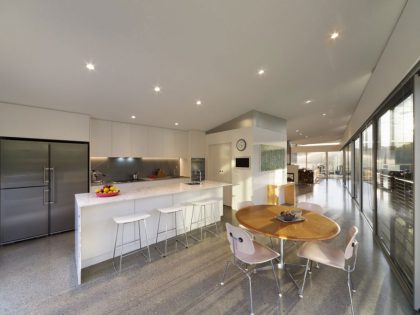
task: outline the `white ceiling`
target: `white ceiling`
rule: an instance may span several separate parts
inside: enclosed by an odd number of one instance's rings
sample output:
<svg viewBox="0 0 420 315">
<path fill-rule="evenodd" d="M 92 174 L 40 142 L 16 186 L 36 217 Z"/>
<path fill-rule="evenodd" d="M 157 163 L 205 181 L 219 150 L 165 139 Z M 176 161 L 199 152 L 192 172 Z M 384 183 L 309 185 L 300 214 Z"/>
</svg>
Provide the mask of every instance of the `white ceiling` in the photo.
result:
<svg viewBox="0 0 420 315">
<path fill-rule="evenodd" d="M 88 114 L 97 118 L 174 128 L 207 130 L 253 109 L 288 119 L 288 136 L 293 141 L 314 142 L 336 140 L 340 138 L 406 1 L 402 0 L 264 0 L 165 0 L 142 1 L 80 0 L 39 0 L 13 1 L 0 0 L 0 101 L 58 109 Z M 95 63 L 96 71 L 89 72 L 85 67 L 85 62 Z M 340 32 L 340 37 L 334 41 L 328 37 L 335 30 Z M 152 89 L 157 84 L 163 88 L 158 96 Z M 262 66 L 267 73 L 261 78 L 256 73 Z M 199 98 L 204 102 L 200 108 L 194 104 Z M 294 129 L 301 129 L 303 136 L 297 134 Z M 308 99 L 314 100 L 309 104 L 303 104 Z M 134 122 L 130 115 L 138 116 Z"/>
</svg>

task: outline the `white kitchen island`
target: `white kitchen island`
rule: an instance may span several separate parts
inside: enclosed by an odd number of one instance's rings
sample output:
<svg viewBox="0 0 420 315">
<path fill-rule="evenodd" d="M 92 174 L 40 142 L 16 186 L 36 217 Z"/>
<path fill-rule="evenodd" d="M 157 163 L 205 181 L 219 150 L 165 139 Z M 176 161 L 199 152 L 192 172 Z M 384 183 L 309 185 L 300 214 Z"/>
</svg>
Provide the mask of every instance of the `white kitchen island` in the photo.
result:
<svg viewBox="0 0 420 315">
<path fill-rule="evenodd" d="M 218 221 L 223 213 L 223 187 L 231 184 L 210 181 L 205 181 L 198 185 L 189 185 L 179 182 L 148 186 L 143 184 L 126 186 L 126 190 L 122 189 L 120 195 L 113 197 L 99 198 L 93 193 L 75 194 L 75 217 L 76 221 L 75 242 L 75 254 L 78 278 L 78 284 L 82 283 L 82 269 L 112 258 L 117 225 L 111 218 L 139 213 L 147 213 L 151 215 L 147 222 L 148 244 L 154 244 L 156 239 L 158 216 L 156 208 L 173 206 L 182 204 L 186 205 L 185 222 L 187 230 L 189 230 L 192 212 L 191 202 L 215 198 L 220 199 Z M 133 224 L 128 224 L 124 231 L 124 242 L 132 241 L 137 234 Z M 137 249 L 140 243 L 134 243 L 124 247 L 124 253 Z M 173 226 L 173 222 L 168 217 L 168 229 Z M 178 220 L 179 231 L 183 231 L 183 224 Z M 175 236 L 175 230 L 168 233 L 168 238 Z M 159 234 L 159 242 L 164 240 L 164 234 Z M 142 232 L 142 242 L 146 239 L 143 229 Z M 122 239 L 119 234 L 118 243 Z M 167 222 L 161 222 L 163 227 Z M 117 251 L 116 256 L 121 253 Z M 197 228 L 196 224 L 193 228 Z"/>
</svg>

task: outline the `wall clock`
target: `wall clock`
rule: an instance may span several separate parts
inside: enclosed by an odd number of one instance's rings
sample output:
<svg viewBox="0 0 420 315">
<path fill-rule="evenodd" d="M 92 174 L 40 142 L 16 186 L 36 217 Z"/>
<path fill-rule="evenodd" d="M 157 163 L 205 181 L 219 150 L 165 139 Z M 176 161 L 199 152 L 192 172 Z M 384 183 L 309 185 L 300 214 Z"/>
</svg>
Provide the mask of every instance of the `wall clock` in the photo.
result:
<svg viewBox="0 0 420 315">
<path fill-rule="evenodd" d="M 244 151 L 246 147 L 246 141 L 243 139 L 239 139 L 236 144 L 236 147 L 238 151 Z"/>
</svg>

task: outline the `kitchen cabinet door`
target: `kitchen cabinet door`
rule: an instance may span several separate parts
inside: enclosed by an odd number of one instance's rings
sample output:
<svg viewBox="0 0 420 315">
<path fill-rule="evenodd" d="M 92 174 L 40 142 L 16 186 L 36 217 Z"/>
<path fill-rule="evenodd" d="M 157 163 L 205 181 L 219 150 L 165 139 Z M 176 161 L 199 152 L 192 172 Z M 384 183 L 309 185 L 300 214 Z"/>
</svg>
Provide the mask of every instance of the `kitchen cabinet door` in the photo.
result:
<svg viewBox="0 0 420 315">
<path fill-rule="evenodd" d="M 167 149 L 165 149 L 165 131 L 166 129 L 154 127 L 147 127 L 149 132 L 148 155 L 150 157 L 165 157 L 165 151 L 167 151 Z"/>
<path fill-rule="evenodd" d="M 181 131 L 175 131 L 177 130 L 173 131 L 174 147 L 174 151 L 173 153 L 174 157 L 179 158 L 183 158 L 187 157 L 188 153 L 188 136 L 187 132 Z"/>
<path fill-rule="evenodd" d="M 188 134 L 189 153 L 189 157 L 194 158 L 205 158 L 206 154 L 206 137 L 205 132 L 196 130 L 192 131 L 189 131 Z"/>
<path fill-rule="evenodd" d="M 131 157 L 131 140 L 130 125 L 128 124 L 112 122 L 112 157 Z"/>
<path fill-rule="evenodd" d="M 130 126 L 131 138 L 131 156 L 134 157 L 147 157 L 149 152 L 149 132 L 148 127 L 136 125 L 132 125 Z"/>
<path fill-rule="evenodd" d="M 90 124 L 90 155 L 93 157 L 108 157 L 112 156 L 112 123 L 108 121 L 101 120 L 91 119 Z"/>
</svg>

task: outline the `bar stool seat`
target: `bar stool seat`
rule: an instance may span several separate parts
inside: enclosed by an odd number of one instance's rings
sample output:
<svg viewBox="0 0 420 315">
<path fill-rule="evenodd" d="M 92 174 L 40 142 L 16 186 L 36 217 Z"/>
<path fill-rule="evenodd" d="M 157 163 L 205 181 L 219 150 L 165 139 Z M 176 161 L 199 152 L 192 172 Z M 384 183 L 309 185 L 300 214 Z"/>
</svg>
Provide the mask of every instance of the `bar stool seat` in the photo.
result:
<svg viewBox="0 0 420 315">
<path fill-rule="evenodd" d="M 113 218 L 113 219 L 116 224 L 120 224 L 131 223 L 142 220 L 144 220 L 150 217 L 150 214 L 135 214 L 137 215 L 132 215 L 117 217 Z"/>
<path fill-rule="evenodd" d="M 184 216 L 185 206 L 181 205 L 169 207 L 164 208 L 160 208 L 156 209 L 159 213 L 158 225 L 157 229 L 155 249 L 159 252 L 162 257 L 166 257 L 168 253 L 167 248 L 168 239 L 168 235 L 167 235 L 169 231 L 175 231 L 175 245 L 177 250 L 178 242 L 182 244 L 185 248 L 188 248 L 188 242 L 187 233 L 186 229 Z M 169 229 L 166 221 L 165 231 L 160 231 L 161 219 L 162 215 L 169 216 L 171 217 L 171 221 L 174 220 L 174 227 Z M 178 239 L 177 213 L 181 218 L 184 230 L 185 243 Z M 157 245 L 159 236 L 159 234 L 162 234 L 165 233 L 165 248 L 163 253 Z"/>
<path fill-rule="evenodd" d="M 119 270 L 121 273 L 122 265 L 122 259 L 123 257 L 134 253 L 138 251 L 142 251 L 141 252 L 148 262 L 152 262 L 151 261 L 150 251 L 148 243 L 148 236 L 147 232 L 146 221 L 150 216 L 150 214 L 139 213 L 139 214 L 130 215 L 118 217 L 114 217 L 113 220 L 117 225 L 117 229 L 116 234 L 113 255 L 113 266 L 116 271 L 115 264 L 115 255 L 117 247 L 121 247 L 120 263 Z M 138 236 L 139 238 L 129 242 L 124 243 L 124 229 L 125 225 L 130 223 L 134 223 L 134 231 L 136 222 L 138 226 Z M 142 240 L 141 235 L 140 222 L 143 222 L 146 239 L 146 244 L 148 255 L 146 256 L 142 250 Z M 125 254 L 123 249 L 125 244 L 126 245 L 138 242 L 139 242 L 139 249 L 130 252 Z M 122 226 L 121 240 L 121 244 L 117 245 L 118 234 L 120 226 Z"/>
<path fill-rule="evenodd" d="M 203 231 L 212 233 L 217 236 L 218 232 L 218 227 L 217 223 L 219 215 L 218 211 L 218 207 L 219 203 L 222 199 L 216 198 L 208 199 L 191 202 L 193 207 L 190 225 L 190 237 L 198 241 L 203 240 Z M 196 237 L 192 235 L 193 225 L 196 224 L 200 229 L 200 238 L 196 238 Z M 198 208 L 198 218 L 194 221 L 194 216 L 196 212 L 196 208 Z M 215 226 L 216 233 L 208 228 L 212 227 L 210 226 Z M 209 224 L 207 222 L 208 219 L 215 221 Z M 210 216 L 209 218 L 207 211 L 210 210 Z"/>
</svg>

